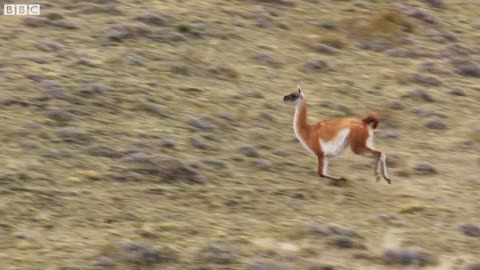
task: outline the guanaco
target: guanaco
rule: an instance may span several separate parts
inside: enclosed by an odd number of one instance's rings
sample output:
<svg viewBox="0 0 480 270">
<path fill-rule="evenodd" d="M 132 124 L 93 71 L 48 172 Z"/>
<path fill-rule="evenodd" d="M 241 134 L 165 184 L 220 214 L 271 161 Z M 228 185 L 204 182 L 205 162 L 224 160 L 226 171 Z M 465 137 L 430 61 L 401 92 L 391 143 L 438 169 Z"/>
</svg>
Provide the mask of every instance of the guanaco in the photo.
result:
<svg viewBox="0 0 480 270">
<path fill-rule="evenodd" d="M 391 181 L 387 174 L 386 159 L 386 155 L 380 151 L 373 148 L 373 131 L 377 126 L 379 122 L 378 118 L 373 115 L 369 115 L 362 119 L 350 118 L 341 118 L 321 121 L 313 125 L 309 125 L 307 117 L 307 105 L 304 94 L 298 85 L 296 91 L 283 97 L 284 102 L 294 103 L 295 107 L 295 111 L 293 125 L 295 135 L 305 149 L 317 157 L 318 163 L 318 176 L 336 181 L 346 181 L 345 177 L 337 177 L 329 175 L 327 171 L 328 167 L 328 158 L 338 156 L 343 153 L 348 145 L 355 154 L 362 155 L 375 158 L 375 174 L 377 182 L 380 181 L 379 168 L 384 179 L 390 184 Z"/>
</svg>

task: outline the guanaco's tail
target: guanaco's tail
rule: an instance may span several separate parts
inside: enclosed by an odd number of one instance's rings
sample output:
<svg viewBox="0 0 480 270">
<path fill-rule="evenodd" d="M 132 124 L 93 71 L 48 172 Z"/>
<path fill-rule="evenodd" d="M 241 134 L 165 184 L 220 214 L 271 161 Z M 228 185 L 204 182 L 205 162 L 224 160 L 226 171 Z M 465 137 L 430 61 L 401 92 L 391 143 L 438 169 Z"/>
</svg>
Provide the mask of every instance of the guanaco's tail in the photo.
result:
<svg viewBox="0 0 480 270">
<path fill-rule="evenodd" d="M 362 122 L 366 124 L 366 125 L 370 125 L 368 124 L 372 123 L 372 127 L 374 130 L 377 126 L 379 122 L 378 116 L 377 118 L 375 115 L 369 115 L 363 119 L 362 118 Z"/>
</svg>

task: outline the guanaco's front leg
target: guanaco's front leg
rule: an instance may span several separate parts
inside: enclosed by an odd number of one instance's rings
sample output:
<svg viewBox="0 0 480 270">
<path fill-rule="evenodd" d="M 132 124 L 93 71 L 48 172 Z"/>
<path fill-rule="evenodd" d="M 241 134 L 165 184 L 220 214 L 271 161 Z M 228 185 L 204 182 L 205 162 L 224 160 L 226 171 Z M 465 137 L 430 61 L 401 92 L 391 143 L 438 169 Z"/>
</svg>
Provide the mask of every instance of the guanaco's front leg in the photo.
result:
<svg viewBox="0 0 480 270">
<path fill-rule="evenodd" d="M 342 177 L 337 177 L 329 175 L 328 175 L 327 171 L 328 167 L 328 160 L 325 156 L 321 155 L 319 155 L 317 156 L 318 160 L 318 173 L 320 177 L 329 179 L 335 181 L 342 181 L 346 182 L 347 181 L 346 178 Z"/>
</svg>

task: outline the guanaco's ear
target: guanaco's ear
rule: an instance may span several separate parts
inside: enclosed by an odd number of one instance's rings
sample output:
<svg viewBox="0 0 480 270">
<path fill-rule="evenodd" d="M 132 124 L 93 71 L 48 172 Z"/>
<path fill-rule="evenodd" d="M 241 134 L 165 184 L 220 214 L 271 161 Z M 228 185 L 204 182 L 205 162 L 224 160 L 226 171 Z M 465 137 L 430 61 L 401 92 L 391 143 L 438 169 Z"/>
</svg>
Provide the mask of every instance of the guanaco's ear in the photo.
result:
<svg viewBox="0 0 480 270">
<path fill-rule="evenodd" d="M 301 94 L 301 90 L 300 85 L 297 85 L 297 90 L 299 94 Z"/>
</svg>

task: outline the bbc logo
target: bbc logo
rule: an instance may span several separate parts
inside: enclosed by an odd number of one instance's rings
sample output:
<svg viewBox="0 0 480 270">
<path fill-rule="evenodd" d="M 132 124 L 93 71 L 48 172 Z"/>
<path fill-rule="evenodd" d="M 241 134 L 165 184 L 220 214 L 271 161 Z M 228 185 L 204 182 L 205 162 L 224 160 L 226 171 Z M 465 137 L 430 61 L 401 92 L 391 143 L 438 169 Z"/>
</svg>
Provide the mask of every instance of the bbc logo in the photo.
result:
<svg viewBox="0 0 480 270">
<path fill-rule="evenodd" d="M 3 14 L 6 15 L 19 15 L 23 16 L 32 15 L 40 15 L 40 5 L 38 4 L 3 4 L 4 10 Z"/>
</svg>

